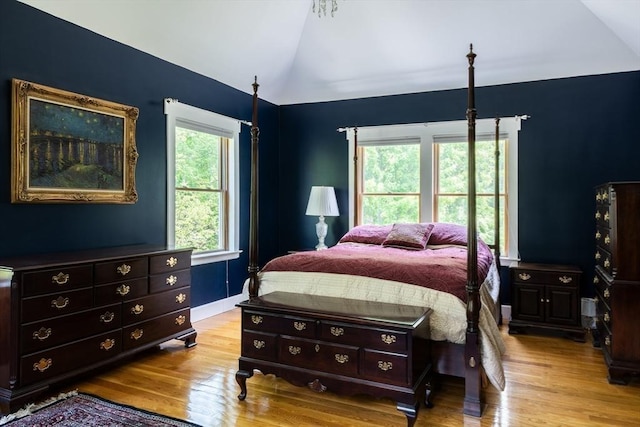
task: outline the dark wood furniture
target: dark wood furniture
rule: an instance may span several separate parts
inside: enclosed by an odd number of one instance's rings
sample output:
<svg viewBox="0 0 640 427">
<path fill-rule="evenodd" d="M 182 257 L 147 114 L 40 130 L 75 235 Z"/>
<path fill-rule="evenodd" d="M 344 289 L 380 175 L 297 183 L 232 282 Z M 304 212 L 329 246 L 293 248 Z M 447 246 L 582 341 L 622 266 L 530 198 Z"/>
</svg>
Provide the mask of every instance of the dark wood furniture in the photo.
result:
<svg viewBox="0 0 640 427">
<path fill-rule="evenodd" d="M 307 385 L 317 392 L 329 391 L 341 394 L 366 394 L 378 397 L 386 397 L 397 401 L 397 408 L 406 415 L 409 427 L 414 424 L 419 408 L 419 400 L 423 395 L 429 407 L 431 366 L 429 359 L 429 309 L 418 307 L 321 296 L 275 292 L 237 304 L 242 310 L 242 352 L 236 377 L 241 389 L 240 400 L 244 400 L 247 394 L 246 382 L 256 368 L 264 374 L 272 373 L 296 385 Z"/>
<path fill-rule="evenodd" d="M 577 266 L 517 262 L 510 265 L 512 305 L 511 319 L 509 323 L 509 334 L 520 333 L 529 328 L 540 330 L 560 331 L 577 341 L 585 342 L 585 329 L 581 326 L 580 317 L 580 287 L 582 271 Z"/>
<path fill-rule="evenodd" d="M 2 413 L 12 412 L 25 403 L 31 402 L 53 384 L 117 361 L 173 338 L 183 339 L 187 348 L 195 345 L 196 332 L 190 323 L 190 280 L 191 250 L 170 250 L 163 248 L 138 246 L 95 250 L 76 253 L 35 255 L 9 259 L 0 259 L 0 310 L 0 409 Z"/>
<path fill-rule="evenodd" d="M 637 325 L 640 307 L 640 182 L 612 182 L 597 187 L 595 197 L 596 207 L 595 216 L 596 226 L 595 273 L 593 279 L 596 296 L 596 330 L 608 370 L 609 383 L 626 384 L 632 376 L 640 376 L 640 329 Z"/>
</svg>

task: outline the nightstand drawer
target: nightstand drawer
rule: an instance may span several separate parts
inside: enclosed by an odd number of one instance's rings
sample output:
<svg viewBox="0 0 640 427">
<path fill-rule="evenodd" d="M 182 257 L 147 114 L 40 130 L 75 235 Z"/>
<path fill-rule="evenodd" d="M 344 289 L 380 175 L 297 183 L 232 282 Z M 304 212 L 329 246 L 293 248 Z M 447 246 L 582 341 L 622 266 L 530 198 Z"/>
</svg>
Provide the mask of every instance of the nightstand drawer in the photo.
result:
<svg viewBox="0 0 640 427">
<path fill-rule="evenodd" d="M 512 278 L 515 283 L 526 283 L 560 285 L 579 286 L 581 271 L 572 266 L 552 265 L 520 263 L 518 267 L 512 267 Z"/>
</svg>

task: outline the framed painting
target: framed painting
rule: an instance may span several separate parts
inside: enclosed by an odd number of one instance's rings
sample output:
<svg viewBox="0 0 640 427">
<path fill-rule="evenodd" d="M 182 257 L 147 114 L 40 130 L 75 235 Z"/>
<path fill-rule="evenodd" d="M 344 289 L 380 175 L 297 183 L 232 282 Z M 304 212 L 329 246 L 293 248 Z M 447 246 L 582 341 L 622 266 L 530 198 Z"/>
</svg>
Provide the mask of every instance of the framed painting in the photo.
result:
<svg viewBox="0 0 640 427">
<path fill-rule="evenodd" d="M 11 203 L 135 203 L 138 198 L 135 186 L 135 172 L 138 156 L 135 140 L 136 121 L 139 113 L 137 108 L 73 93 L 17 79 L 12 79 L 12 184 Z"/>
</svg>

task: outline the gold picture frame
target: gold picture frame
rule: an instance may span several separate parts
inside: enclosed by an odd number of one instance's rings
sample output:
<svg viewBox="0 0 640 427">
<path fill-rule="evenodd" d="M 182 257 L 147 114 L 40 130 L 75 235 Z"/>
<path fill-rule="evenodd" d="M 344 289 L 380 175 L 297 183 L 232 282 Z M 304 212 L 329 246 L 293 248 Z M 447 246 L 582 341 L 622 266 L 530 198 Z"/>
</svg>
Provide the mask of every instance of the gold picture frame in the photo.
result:
<svg viewBox="0 0 640 427">
<path fill-rule="evenodd" d="M 18 79 L 12 79 L 12 158 L 11 203 L 135 203 L 138 199 L 135 184 L 135 172 L 138 156 L 135 140 L 136 123 L 139 112 L 138 108 L 77 94 Z"/>
</svg>

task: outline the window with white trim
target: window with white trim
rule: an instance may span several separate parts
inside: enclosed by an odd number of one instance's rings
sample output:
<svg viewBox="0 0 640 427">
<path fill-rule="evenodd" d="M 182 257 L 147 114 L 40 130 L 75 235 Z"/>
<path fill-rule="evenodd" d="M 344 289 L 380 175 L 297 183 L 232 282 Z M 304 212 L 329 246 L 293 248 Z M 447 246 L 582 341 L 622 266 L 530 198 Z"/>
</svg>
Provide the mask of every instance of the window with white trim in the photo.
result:
<svg viewBox="0 0 640 427">
<path fill-rule="evenodd" d="M 238 120 L 184 104 L 172 99 L 164 99 L 167 130 L 167 242 L 169 246 L 193 248 L 192 265 L 239 258 L 239 224 L 237 218 L 239 207 L 239 167 L 238 144 L 241 126 Z"/>
<path fill-rule="evenodd" d="M 349 186 L 350 224 L 409 222 L 451 222 L 466 225 L 467 197 L 467 121 L 456 121 L 365 127 L 358 128 L 358 145 L 357 166 L 351 161 L 349 168 Z M 501 253 L 504 260 L 518 260 L 518 231 L 517 161 L 518 133 L 522 116 L 500 119 L 500 225 Z M 494 209 L 495 119 L 481 119 L 476 122 L 476 148 L 478 231 L 485 242 L 493 245 Z M 354 159 L 354 128 L 348 128 L 349 156 Z M 358 167 L 357 178 L 353 172 Z M 359 217 L 354 218 L 354 210 Z"/>
</svg>

